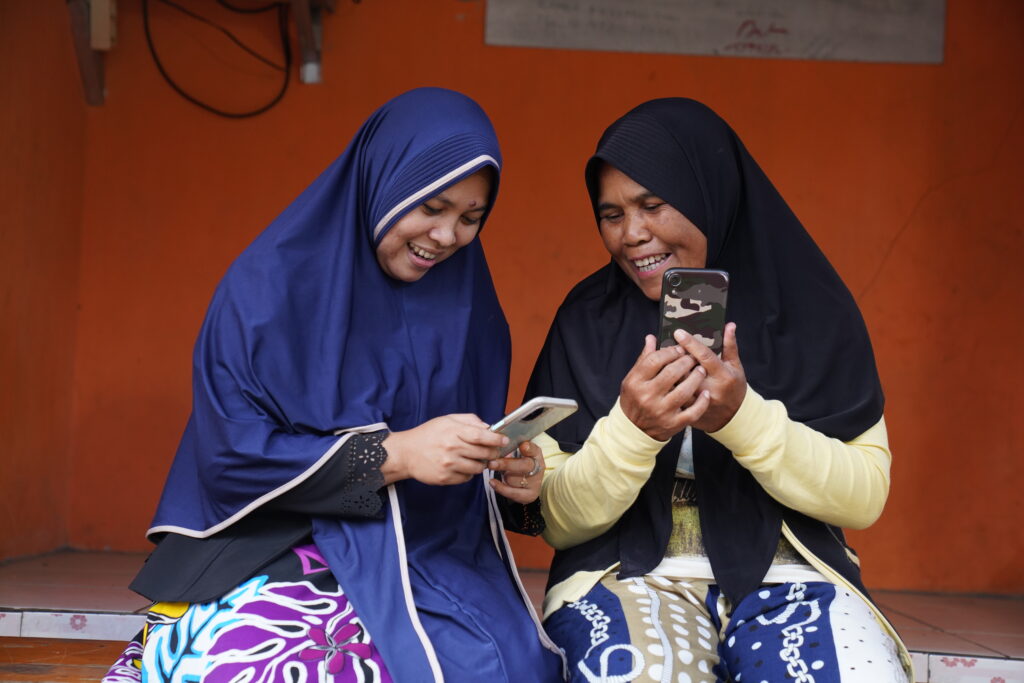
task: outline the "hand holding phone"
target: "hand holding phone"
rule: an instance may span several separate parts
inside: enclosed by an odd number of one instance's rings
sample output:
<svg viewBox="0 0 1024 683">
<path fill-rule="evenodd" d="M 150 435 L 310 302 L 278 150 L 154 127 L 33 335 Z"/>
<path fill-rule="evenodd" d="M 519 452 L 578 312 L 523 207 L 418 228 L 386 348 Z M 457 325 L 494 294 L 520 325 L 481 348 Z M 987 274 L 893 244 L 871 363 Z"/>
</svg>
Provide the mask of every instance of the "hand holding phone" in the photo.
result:
<svg viewBox="0 0 1024 683">
<path fill-rule="evenodd" d="M 516 450 L 523 442 L 531 440 L 551 427 L 575 412 L 579 408 L 574 400 L 548 397 L 534 397 L 490 427 L 491 431 L 501 433 L 509 438 L 509 443 L 501 449 L 500 456 L 502 457 Z"/>
</svg>

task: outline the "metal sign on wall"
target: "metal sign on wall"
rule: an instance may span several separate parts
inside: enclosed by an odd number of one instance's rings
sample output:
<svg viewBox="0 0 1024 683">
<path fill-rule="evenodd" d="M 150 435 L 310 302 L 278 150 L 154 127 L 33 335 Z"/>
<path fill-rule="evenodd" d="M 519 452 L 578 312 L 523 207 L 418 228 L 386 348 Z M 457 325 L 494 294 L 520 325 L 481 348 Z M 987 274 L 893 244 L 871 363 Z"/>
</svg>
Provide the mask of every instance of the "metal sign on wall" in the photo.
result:
<svg viewBox="0 0 1024 683">
<path fill-rule="evenodd" d="M 748 57 L 935 64 L 943 62 L 945 14 L 945 0 L 487 0 L 486 43 L 491 45 Z"/>
</svg>

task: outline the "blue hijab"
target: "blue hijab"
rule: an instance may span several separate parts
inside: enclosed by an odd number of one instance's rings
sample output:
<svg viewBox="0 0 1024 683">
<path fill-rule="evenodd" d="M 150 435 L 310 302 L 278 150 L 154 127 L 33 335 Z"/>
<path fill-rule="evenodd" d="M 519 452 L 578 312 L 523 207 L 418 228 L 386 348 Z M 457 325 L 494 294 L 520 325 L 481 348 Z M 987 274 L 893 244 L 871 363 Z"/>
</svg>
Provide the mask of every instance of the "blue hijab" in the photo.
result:
<svg viewBox="0 0 1024 683">
<path fill-rule="evenodd" d="M 473 412 L 489 422 L 500 416 L 505 404 L 510 354 L 509 335 L 478 238 L 411 284 L 389 279 L 377 264 L 375 248 L 398 219 L 428 199 L 484 167 L 495 169 L 487 214 L 496 196 L 501 157 L 495 133 L 483 109 L 463 94 L 436 88 L 422 88 L 402 94 L 382 106 L 363 124 L 345 151 L 234 261 L 215 292 L 193 352 L 193 410 L 170 471 L 149 535 L 170 531 L 194 537 L 208 537 L 310 476 L 337 449 L 341 430 L 407 429 L 445 413 Z"/>
</svg>

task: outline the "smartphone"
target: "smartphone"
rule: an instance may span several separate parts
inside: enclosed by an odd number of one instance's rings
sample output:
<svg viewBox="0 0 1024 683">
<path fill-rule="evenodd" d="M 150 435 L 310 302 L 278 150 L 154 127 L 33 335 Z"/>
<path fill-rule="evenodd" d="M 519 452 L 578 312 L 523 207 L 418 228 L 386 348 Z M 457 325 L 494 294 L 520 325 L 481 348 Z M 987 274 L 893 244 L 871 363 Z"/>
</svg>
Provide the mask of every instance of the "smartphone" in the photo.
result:
<svg viewBox="0 0 1024 683">
<path fill-rule="evenodd" d="M 500 451 L 502 457 L 516 450 L 521 443 L 532 439 L 578 410 L 576 400 L 555 398 L 541 396 L 530 399 L 489 428 L 510 438 L 510 442 Z"/>
<path fill-rule="evenodd" d="M 723 344 L 729 275 L 726 271 L 709 269 L 671 268 L 663 273 L 660 309 L 660 327 L 658 335 L 659 349 L 676 344 L 673 334 L 675 330 L 682 329 L 700 340 L 720 356 Z"/>
</svg>

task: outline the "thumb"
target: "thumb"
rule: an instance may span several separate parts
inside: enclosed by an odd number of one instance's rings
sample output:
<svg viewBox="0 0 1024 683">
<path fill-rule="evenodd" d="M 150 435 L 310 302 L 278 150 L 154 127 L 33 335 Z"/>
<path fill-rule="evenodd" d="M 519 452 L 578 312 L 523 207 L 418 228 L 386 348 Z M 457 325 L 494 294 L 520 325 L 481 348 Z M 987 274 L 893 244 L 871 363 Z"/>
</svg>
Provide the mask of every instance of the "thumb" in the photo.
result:
<svg viewBox="0 0 1024 683">
<path fill-rule="evenodd" d="M 736 332 L 737 325 L 731 322 L 726 325 L 724 332 L 722 358 L 723 361 L 731 365 L 739 365 L 740 362 Z"/>
<path fill-rule="evenodd" d="M 653 352 L 657 350 L 657 338 L 653 335 L 649 334 L 645 336 L 644 346 L 638 358 L 638 360 L 643 358 Z"/>
</svg>

